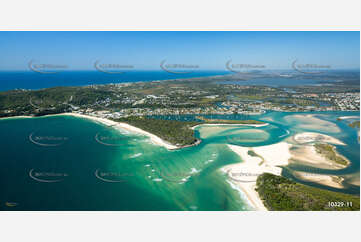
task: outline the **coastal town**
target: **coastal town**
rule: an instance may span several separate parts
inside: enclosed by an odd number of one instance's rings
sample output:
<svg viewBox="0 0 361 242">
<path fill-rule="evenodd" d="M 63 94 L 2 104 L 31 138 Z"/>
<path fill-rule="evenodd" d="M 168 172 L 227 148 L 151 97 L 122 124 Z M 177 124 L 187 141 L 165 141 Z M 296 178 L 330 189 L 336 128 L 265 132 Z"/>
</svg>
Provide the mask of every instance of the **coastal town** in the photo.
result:
<svg viewBox="0 0 361 242">
<path fill-rule="evenodd" d="M 334 93 L 314 94 L 280 94 L 272 97 L 279 98 L 291 98 L 295 100 L 308 100 L 311 104 L 309 105 L 301 105 L 294 103 L 282 103 L 271 100 L 263 101 L 258 100 L 226 101 L 212 105 L 201 107 L 173 107 L 176 106 L 186 106 L 192 104 L 191 102 L 178 103 L 172 99 L 172 95 L 159 95 L 161 96 L 149 95 L 140 99 L 136 97 L 131 98 L 127 97 L 115 100 L 108 98 L 101 102 L 94 103 L 98 106 L 102 106 L 105 110 L 98 111 L 92 108 L 84 108 L 73 106 L 72 109 L 73 112 L 100 116 L 106 118 L 117 118 L 133 116 L 173 115 L 194 115 L 198 114 L 209 115 L 231 115 L 236 114 L 253 115 L 265 113 L 267 111 L 297 112 L 318 111 L 355 111 L 359 110 L 360 104 L 360 93 Z M 132 108 L 125 108 L 118 111 L 106 110 L 107 108 L 119 103 L 126 104 L 130 104 Z M 141 104 L 155 105 L 158 104 L 173 106 L 168 108 L 146 108 L 135 107 Z M 203 93 L 207 99 L 216 99 L 219 95 L 209 95 L 209 93 Z M 194 97 L 202 94 L 202 92 L 197 91 L 188 93 L 191 95 L 190 100 Z M 322 103 L 321 105 L 312 105 L 312 104 Z"/>
<path fill-rule="evenodd" d="M 160 81 L 98 85 L 93 85 L 81 87 L 63 87 L 38 90 L 17 90 L 0 93 L 0 117 L 24 115 L 39 116 L 39 115 L 69 112 L 84 114 L 113 119 L 135 116 L 193 115 L 253 115 L 260 114 L 270 111 L 295 112 L 328 111 L 358 111 L 360 107 L 360 97 L 359 88 L 352 85 L 348 86 L 328 85 L 324 86 L 325 92 L 320 92 L 320 86 L 275 87 L 263 86 L 253 86 L 233 84 L 220 84 L 211 78 L 204 78 L 200 80 Z"/>
<path fill-rule="evenodd" d="M 275 103 L 271 101 L 225 101 L 217 105 L 206 107 L 182 108 L 178 108 L 174 107 L 170 108 L 139 108 L 135 107 L 131 108 L 125 108 L 118 111 L 106 110 L 97 111 L 91 108 L 82 108 L 75 106 L 72 107 L 72 112 L 93 115 L 105 118 L 113 118 L 113 119 L 132 116 L 174 115 L 194 115 L 198 114 L 209 115 L 231 115 L 236 114 L 253 115 L 265 113 L 267 111 L 297 112 L 320 111 L 358 111 L 360 106 L 360 93 L 326 93 L 321 95 L 315 94 L 291 94 L 290 97 L 301 100 L 310 100 L 316 102 L 321 102 L 329 105 L 317 106 L 311 105 L 303 106 L 295 104 L 285 104 Z M 123 101 L 107 99 L 103 102 L 96 103 L 99 105 L 103 105 L 105 109 L 115 103 L 123 102 L 136 106 L 141 103 L 154 103 L 158 101 L 164 104 L 171 104 L 172 102 L 171 98 L 165 95 L 159 96 L 160 97 L 149 95 L 141 100 L 126 98 Z M 179 105 L 186 105 L 190 103 L 179 103 Z M 216 98 L 217 95 L 207 97 Z M 277 97 L 283 97 L 281 95 Z"/>
</svg>

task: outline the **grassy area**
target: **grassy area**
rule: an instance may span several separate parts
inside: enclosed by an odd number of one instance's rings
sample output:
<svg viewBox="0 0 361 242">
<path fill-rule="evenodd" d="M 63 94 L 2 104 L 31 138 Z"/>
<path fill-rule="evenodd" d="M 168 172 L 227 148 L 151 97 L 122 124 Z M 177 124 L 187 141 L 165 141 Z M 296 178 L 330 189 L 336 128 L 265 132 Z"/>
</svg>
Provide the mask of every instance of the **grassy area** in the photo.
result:
<svg viewBox="0 0 361 242">
<path fill-rule="evenodd" d="M 257 190 L 264 204 L 269 210 L 280 211 L 320 211 L 345 210 L 360 211 L 360 197 L 358 196 L 325 190 L 308 186 L 295 182 L 283 177 L 267 173 L 266 173 L 259 176 L 257 180 Z"/>
<path fill-rule="evenodd" d="M 343 157 L 338 154 L 337 155 L 336 149 L 335 147 L 329 144 L 315 144 L 316 151 L 324 156 L 328 159 L 337 163 L 345 166 L 348 165 L 349 162 Z"/>
<path fill-rule="evenodd" d="M 265 124 L 265 123 L 260 121 L 254 120 L 234 120 L 216 119 L 210 119 L 200 116 L 196 116 L 196 118 L 201 120 L 207 123 L 213 123 L 230 124 Z"/>
<path fill-rule="evenodd" d="M 129 124 L 149 132 L 156 135 L 166 141 L 172 144 L 179 146 L 192 145 L 198 140 L 194 136 L 194 132 L 191 127 L 202 123 L 198 122 L 187 122 L 183 121 L 167 120 L 153 119 L 142 117 L 129 117 L 127 118 L 116 119 L 115 121 L 128 123 Z"/>
</svg>

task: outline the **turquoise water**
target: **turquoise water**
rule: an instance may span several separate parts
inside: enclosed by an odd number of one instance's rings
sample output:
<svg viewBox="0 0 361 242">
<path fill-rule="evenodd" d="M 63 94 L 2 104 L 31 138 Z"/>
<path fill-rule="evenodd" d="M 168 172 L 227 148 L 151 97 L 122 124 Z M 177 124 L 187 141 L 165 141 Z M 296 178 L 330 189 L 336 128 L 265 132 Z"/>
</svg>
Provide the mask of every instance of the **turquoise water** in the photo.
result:
<svg viewBox="0 0 361 242">
<path fill-rule="evenodd" d="M 307 113 L 288 113 L 270 112 L 250 117 L 270 123 L 270 125 L 258 128 L 243 126 L 223 126 L 213 127 L 201 126 L 196 129 L 196 136 L 202 139 L 202 143 L 197 146 L 171 151 L 151 143 L 147 137 L 137 135 L 83 119 L 67 116 L 59 116 L 24 119 L 0 119 L 1 156 L 0 167 L 0 210 L 182 210 L 221 210 L 252 210 L 243 194 L 228 183 L 225 175 L 219 169 L 228 164 L 241 162 L 240 158 L 228 148 L 226 144 L 233 144 L 245 146 L 260 146 L 279 142 L 298 132 L 308 131 L 328 134 L 343 141 L 347 146 L 337 146 L 338 151 L 352 161 L 351 166 L 341 170 L 317 170 L 326 174 L 334 174 L 359 176 L 360 164 L 359 155 L 360 149 L 356 130 L 347 125 L 348 120 L 340 121 L 335 120 L 340 116 L 359 116 L 359 112 L 337 112 L 309 113 L 320 120 L 316 123 L 308 122 L 309 118 L 304 118 Z M 291 170 L 313 169 L 308 167 L 291 166 L 285 170 L 283 175 L 293 178 Z M 359 187 L 347 183 L 343 192 L 359 194 Z M 15 206 L 5 206 L 6 202 L 11 203 Z M 222 118 L 235 118 L 229 115 Z M 305 183 L 316 186 L 322 186 L 310 183 Z"/>
</svg>

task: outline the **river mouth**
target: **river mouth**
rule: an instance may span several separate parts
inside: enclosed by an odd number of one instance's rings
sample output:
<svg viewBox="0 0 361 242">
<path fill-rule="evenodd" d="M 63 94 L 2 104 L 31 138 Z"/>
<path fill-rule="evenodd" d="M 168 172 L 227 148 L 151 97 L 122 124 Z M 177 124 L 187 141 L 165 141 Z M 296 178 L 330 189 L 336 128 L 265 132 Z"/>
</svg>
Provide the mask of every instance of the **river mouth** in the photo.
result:
<svg viewBox="0 0 361 242">
<path fill-rule="evenodd" d="M 228 144 L 249 147 L 255 147 L 273 144 L 286 140 L 304 128 L 301 119 L 288 121 L 286 117 L 293 114 L 284 113 L 280 119 L 280 113 L 258 115 L 259 120 L 271 119 L 270 125 L 262 127 L 200 126 L 196 128 L 196 137 L 202 139 L 201 145 L 172 151 L 152 143 L 147 137 L 119 131 L 111 127 L 101 125 L 88 120 L 65 116 L 23 119 L 2 120 L 0 127 L 1 144 L 4 149 L 0 172 L 5 185 L 0 194 L 0 200 L 16 203 L 16 206 L 5 206 L 5 210 L 129 210 L 133 211 L 144 210 L 251 210 L 242 192 L 229 185 L 227 180 L 232 178 L 239 182 L 247 182 L 251 176 L 252 170 L 231 177 L 224 176 L 220 170 L 224 166 L 242 162 L 239 156 L 227 148 Z M 345 182 L 356 184 L 360 173 L 355 174 L 359 168 L 359 152 L 357 138 L 357 131 L 334 120 L 334 123 L 343 132 L 333 133 L 332 129 L 328 134 L 336 137 L 345 143 L 340 152 L 352 161 L 351 167 L 337 172 L 345 176 Z M 49 122 L 63 125 L 43 137 L 70 137 L 66 139 L 38 139 L 34 141 L 50 142 L 55 146 L 44 146 L 35 144 L 29 140 L 29 134 L 33 133 L 32 138 L 46 134 L 47 130 L 37 128 L 50 127 Z M 346 187 L 343 191 L 355 191 L 354 186 Z M 292 172 L 283 172 L 284 176 L 292 178 Z M 289 166 L 290 171 L 300 169 L 300 167 Z M 332 122 L 328 116 L 324 121 Z M 20 146 L 23 152 L 18 152 Z"/>
</svg>

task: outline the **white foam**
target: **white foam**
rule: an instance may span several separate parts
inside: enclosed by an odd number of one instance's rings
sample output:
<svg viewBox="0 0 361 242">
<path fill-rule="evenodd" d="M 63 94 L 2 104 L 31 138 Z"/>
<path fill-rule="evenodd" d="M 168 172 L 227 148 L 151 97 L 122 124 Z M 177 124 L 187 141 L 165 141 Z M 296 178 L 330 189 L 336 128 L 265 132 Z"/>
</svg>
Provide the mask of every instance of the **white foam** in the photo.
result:
<svg viewBox="0 0 361 242">
<path fill-rule="evenodd" d="M 188 179 L 192 176 L 187 176 L 187 177 L 180 179 L 184 182 L 188 181 Z"/>
<path fill-rule="evenodd" d="M 290 130 L 285 130 L 288 132 L 285 134 L 278 137 L 280 138 L 286 136 L 291 133 L 288 131 Z"/>
<path fill-rule="evenodd" d="M 200 171 L 195 168 L 191 168 L 191 170 L 190 174 L 194 174 L 199 172 Z"/>
<path fill-rule="evenodd" d="M 135 154 L 131 156 L 130 157 L 130 158 L 134 158 L 138 157 L 142 155 L 142 153 L 138 153 L 136 154 Z"/>
<path fill-rule="evenodd" d="M 251 202 L 246 195 L 243 190 L 230 181 L 231 180 L 226 179 L 226 181 L 231 187 L 231 188 L 235 190 L 239 193 L 241 200 L 246 202 L 249 207 L 253 207 Z"/>
</svg>

